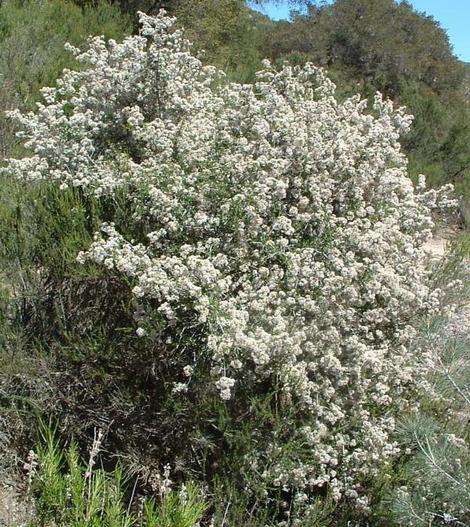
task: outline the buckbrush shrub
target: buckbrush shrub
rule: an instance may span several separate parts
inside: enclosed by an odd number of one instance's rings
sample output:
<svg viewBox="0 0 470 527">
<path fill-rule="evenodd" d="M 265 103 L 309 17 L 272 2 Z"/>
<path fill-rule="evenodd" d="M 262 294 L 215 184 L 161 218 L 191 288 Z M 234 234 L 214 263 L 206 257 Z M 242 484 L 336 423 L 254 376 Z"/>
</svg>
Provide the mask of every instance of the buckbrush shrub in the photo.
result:
<svg viewBox="0 0 470 527">
<path fill-rule="evenodd" d="M 340 102 L 335 96 L 335 87 L 322 70 L 310 65 L 274 69 L 267 61 L 253 86 L 224 82 L 224 74 L 194 57 L 181 31 L 173 29 L 174 21 L 163 13 L 154 18 L 140 14 L 141 32 L 119 43 L 91 37 L 86 52 L 69 47 L 84 67 L 79 71 L 65 71 L 55 87 L 42 89 L 44 102 L 32 113 L 11 112 L 23 128 L 21 135 L 32 156 L 9 160 L 6 173 L 22 179 L 56 181 L 62 188 L 79 187 L 86 197 L 111 202 L 116 194 L 126 195 L 135 239 L 127 238 L 112 221 L 103 225 L 89 249 L 77 255 L 80 262 L 99 264 L 131 281 L 136 304 L 136 338 L 161 338 L 173 353 L 188 356 L 184 371 L 175 372 L 174 397 L 186 397 L 202 357 L 211 361 L 211 385 L 223 401 L 249 397 L 251 389 L 277 386 L 282 405 L 298 407 L 303 424 L 290 433 L 306 454 L 292 459 L 274 439 L 268 452 L 253 450 L 246 462 L 270 485 L 296 490 L 297 506 L 308 508 L 310 490 L 327 487 L 334 499 L 349 498 L 365 509 L 368 505 L 360 484 L 398 451 L 390 435 L 395 427 L 394 415 L 408 404 L 409 394 L 424 381 L 425 363 L 412 346 L 414 318 L 440 309 L 440 291 L 429 287 L 425 243 L 431 235 L 433 208 L 452 206 L 446 191 L 426 191 L 423 177 L 415 189 L 407 176 L 407 162 L 398 141 L 413 119 L 377 93 L 371 112 L 359 95 Z M 201 336 L 199 349 L 187 350 L 178 344 L 185 331 L 196 328 Z"/>
</svg>

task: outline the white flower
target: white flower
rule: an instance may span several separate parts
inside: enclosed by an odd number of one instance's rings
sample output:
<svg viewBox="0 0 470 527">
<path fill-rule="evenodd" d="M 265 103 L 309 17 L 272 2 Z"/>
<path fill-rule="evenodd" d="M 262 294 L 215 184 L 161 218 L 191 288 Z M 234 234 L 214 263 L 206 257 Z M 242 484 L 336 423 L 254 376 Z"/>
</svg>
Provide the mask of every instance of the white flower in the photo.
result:
<svg viewBox="0 0 470 527">
<path fill-rule="evenodd" d="M 183 372 L 186 377 L 191 377 L 191 374 L 192 376 L 194 370 L 193 366 L 189 365 L 187 365 L 183 368 Z"/>
<path fill-rule="evenodd" d="M 425 191 L 423 177 L 415 191 L 407 175 L 407 162 L 397 139 L 410 125 L 412 118 L 377 94 L 374 101 L 375 118 L 358 95 L 342 101 L 335 97 L 335 87 L 322 70 L 310 64 L 277 70 L 266 61 L 253 86 L 220 82 L 224 73 L 203 65 L 192 53 L 181 32 L 172 30 L 174 20 L 161 14 L 155 18 L 141 14 L 142 34 L 108 46 L 102 37 L 92 38 L 87 51 L 72 51 L 88 68 L 64 72 L 56 87 L 44 90 L 45 100 L 34 113 L 10 112 L 22 128 L 20 134 L 32 155 L 7 161 L 6 174 L 30 181 L 55 181 L 63 189 L 75 186 L 101 200 L 125 195 L 133 232 L 143 232 L 144 244 L 125 239 L 118 226 L 107 223 L 78 261 L 99 264 L 133 282 L 134 299 L 143 315 L 142 325 L 158 333 L 170 350 L 175 349 L 182 335 L 197 328 L 212 363 L 212 381 L 223 399 L 250 397 L 244 386 L 262 385 L 269 379 L 276 379 L 280 399 L 301 409 L 306 425 L 291 432 L 311 446 L 310 455 L 286 471 L 280 454 L 266 470 L 266 480 L 299 489 L 328 484 L 334 500 L 348 492 L 363 509 L 369 507 L 357 489 L 357 483 L 374 474 L 379 464 L 398 453 L 398 447 L 390 438 L 396 426 L 392 415 L 408 405 L 408 390 L 419 385 L 425 367 L 411 344 L 414 336 L 408 320 L 440 309 L 441 291 L 430 288 L 424 245 L 432 230 L 432 209 L 453 204 L 446 196 L 449 189 Z M 174 382 L 173 392 L 187 392 L 187 383 Z M 189 365 L 182 370 L 188 379 L 194 371 Z M 137 336 L 145 336 L 145 330 L 139 326 Z"/>
<path fill-rule="evenodd" d="M 186 383 L 175 382 L 173 385 L 173 393 L 177 394 L 180 393 L 185 393 L 188 391 L 188 387 Z"/>
</svg>

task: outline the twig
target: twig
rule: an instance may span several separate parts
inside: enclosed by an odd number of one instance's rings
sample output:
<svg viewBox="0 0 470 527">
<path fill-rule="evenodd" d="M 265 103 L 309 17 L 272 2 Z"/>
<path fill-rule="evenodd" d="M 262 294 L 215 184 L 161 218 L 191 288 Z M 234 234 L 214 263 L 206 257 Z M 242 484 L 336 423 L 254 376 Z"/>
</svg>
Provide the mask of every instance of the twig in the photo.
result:
<svg viewBox="0 0 470 527">
<path fill-rule="evenodd" d="M 134 498 L 138 480 L 139 480 L 139 476 L 137 474 L 133 488 L 129 502 L 127 510 L 127 515 L 129 515 Z"/>
<path fill-rule="evenodd" d="M 443 363 L 440 357 L 438 355 L 437 359 L 439 363 L 442 368 L 445 375 L 457 392 L 463 397 L 467 404 L 470 404 L 470 400 L 466 395 L 464 391 L 460 388 L 454 380 L 452 376 L 450 375 L 449 370 Z"/>
<path fill-rule="evenodd" d="M 222 522 L 220 527 L 224 527 L 225 522 L 228 512 L 230 505 L 231 507 L 231 502 L 229 501 L 225 509 L 223 519 L 222 517 Z"/>
</svg>

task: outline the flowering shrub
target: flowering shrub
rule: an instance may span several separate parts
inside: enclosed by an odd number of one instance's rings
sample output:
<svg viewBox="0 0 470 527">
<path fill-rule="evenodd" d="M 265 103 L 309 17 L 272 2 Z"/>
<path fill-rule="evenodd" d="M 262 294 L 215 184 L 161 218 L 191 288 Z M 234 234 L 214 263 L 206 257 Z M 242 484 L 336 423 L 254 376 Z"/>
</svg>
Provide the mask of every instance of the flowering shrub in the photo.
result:
<svg viewBox="0 0 470 527">
<path fill-rule="evenodd" d="M 174 353 L 188 358 L 184 371 L 175 372 L 174 393 L 189 392 L 200 362 L 209 358 L 213 386 L 223 400 L 250 397 L 250 390 L 277 388 L 280 406 L 297 408 L 303 424 L 290 432 L 307 454 L 294 460 L 274 438 L 268 453 L 254 450 L 246 461 L 270 485 L 305 491 L 297 493 L 298 506 L 308 502 L 308 491 L 327 485 L 335 500 L 345 495 L 366 508 L 368 499 L 361 497 L 361 482 L 398 450 L 390 435 L 395 426 L 394 413 L 406 405 L 408 391 L 421 382 L 423 371 L 411 346 L 413 317 L 439 309 L 440 293 L 428 287 L 424 244 L 432 231 L 431 209 L 439 205 L 451 205 L 444 192 L 424 191 L 424 180 L 415 190 L 407 175 L 407 163 L 397 140 L 410 126 L 412 118 L 377 94 L 371 113 L 358 95 L 342 102 L 335 98 L 335 87 L 322 70 L 310 65 L 274 69 L 267 62 L 252 86 L 224 82 L 223 73 L 191 56 L 190 45 L 164 14 L 154 18 L 141 14 L 142 31 L 120 43 L 92 37 L 85 52 L 69 47 L 86 68 L 64 72 L 56 87 L 43 89 L 44 103 L 33 113 L 12 112 L 24 129 L 20 134 L 32 156 L 8 162 L 7 173 L 23 179 L 57 181 L 62 188 L 79 187 L 84 194 L 111 203 L 115 195 L 126 195 L 135 239 L 128 238 L 111 222 L 104 224 L 89 249 L 79 255 L 79 262 L 91 261 L 132 280 L 138 325 L 136 338 L 162 338 Z M 196 329 L 203 345 L 190 351 L 180 341 L 185 332 Z"/>
</svg>

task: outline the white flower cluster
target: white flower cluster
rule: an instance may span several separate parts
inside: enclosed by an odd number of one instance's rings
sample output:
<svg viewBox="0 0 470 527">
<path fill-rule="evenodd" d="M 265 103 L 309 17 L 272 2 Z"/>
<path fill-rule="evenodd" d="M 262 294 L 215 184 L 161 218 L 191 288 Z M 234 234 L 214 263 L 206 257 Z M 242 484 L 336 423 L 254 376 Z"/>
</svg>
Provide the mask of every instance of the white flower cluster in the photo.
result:
<svg viewBox="0 0 470 527">
<path fill-rule="evenodd" d="M 114 224 L 106 224 L 82 259 L 96 262 L 135 280 L 134 295 L 141 302 L 152 302 L 176 337 L 188 325 L 203 327 L 212 361 L 213 382 L 223 400 L 247 396 L 248 380 L 279 385 L 284 404 L 299 404 L 308 424 L 291 433 L 310 450 L 310 456 L 287 469 L 281 462 L 267 465 L 264 476 L 275 484 L 307 489 L 328 484 L 335 495 L 359 496 L 359 482 L 397 450 L 388 437 L 395 425 L 391 409 L 405 403 L 406 388 L 419 382 L 420 375 L 410 343 L 412 317 L 438 309 L 440 292 L 428 289 L 424 244 L 432 232 L 431 209 L 437 206 L 442 194 L 414 188 L 407 176 L 407 163 L 397 140 L 412 122 L 410 117 L 377 94 L 372 111 L 367 111 L 367 102 L 356 96 L 342 102 L 335 98 L 335 85 L 313 64 L 276 70 L 266 63 L 253 86 L 223 82 L 223 74 L 192 56 L 189 44 L 164 14 L 154 18 L 141 14 L 142 32 L 119 43 L 92 38 L 87 51 L 72 50 L 87 68 L 65 72 L 55 88 L 43 89 L 44 101 L 33 114 L 13 113 L 23 126 L 22 136 L 33 156 L 9 162 L 7 172 L 20 178 L 57 180 L 63 187 L 78 186 L 86 193 L 108 198 L 121 191 L 127 195 L 133 221 L 147 230 L 147 244 L 126 240 Z M 273 445 L 272 460 L 283 458 Z M 187 385 L 179 382 L 176 391 L 186 391 Z M 144 336 L 151 322 L 137 333 Z"/>
</svg>

